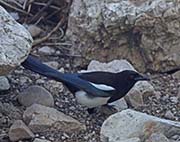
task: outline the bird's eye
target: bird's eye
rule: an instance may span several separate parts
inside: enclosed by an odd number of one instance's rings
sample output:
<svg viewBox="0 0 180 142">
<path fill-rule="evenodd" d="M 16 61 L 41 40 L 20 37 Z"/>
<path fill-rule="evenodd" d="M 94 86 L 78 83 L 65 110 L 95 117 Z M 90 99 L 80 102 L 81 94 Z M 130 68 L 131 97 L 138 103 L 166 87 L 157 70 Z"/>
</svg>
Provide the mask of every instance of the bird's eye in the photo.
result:
<svg viewBox="0 0 180 142">
<path fill-rule="evenodd" d="M 129 78 L 131 80 L 135 79 L 134 78 L 134 75 L 130 75 Z"/>
</svg>

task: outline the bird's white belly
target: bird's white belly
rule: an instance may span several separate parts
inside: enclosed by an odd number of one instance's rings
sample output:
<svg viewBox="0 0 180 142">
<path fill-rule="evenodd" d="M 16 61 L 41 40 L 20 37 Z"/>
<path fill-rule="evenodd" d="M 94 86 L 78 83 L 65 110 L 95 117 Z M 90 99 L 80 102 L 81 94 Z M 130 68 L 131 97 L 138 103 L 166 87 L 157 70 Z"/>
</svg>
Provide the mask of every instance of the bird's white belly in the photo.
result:
<svg viewBox="0 0 180 142">
<path fill-rule="evenodd" d="M 80 103 L 80 104 L 85 106 L 89 108 L 92 108 L 106 104 L 110 97 L 89 97 L 87 93 L 83 91 L 79 91 L 75 93 L 76 98 L 78 103 Z"/>
</svg>

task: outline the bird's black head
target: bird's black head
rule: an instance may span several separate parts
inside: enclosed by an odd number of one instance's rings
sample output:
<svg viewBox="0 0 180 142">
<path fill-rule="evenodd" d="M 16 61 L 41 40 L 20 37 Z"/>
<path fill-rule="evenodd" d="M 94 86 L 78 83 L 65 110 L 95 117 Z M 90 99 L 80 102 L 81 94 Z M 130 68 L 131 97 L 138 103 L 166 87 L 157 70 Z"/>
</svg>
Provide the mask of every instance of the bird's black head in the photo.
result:
<svg viewBox="0 0 180 142">
<path fill-rule="evenodd" d="M 116 89 L 116 93 L 119 95 L 115 95 L 107 102 L 112 102 L 125 96 L 135 84 L 138 81 L 146 81 L 150 80 L 149 78 L 142 75 L 134 71 L 130 70 L 125 70 L 123 71 L 115 74 L 113 81 L 114 80 L 116 80 L 112 83 L 114 83 L 113 87 Z"/>
<path fill-rule="evenodd" d="M 123 81 L 133 82 L 136 83 L 138 81 L 149 81 L 150 79 L 146 76 L 144 76 L 135 71 L 131 70 L 125 70 L 123 71 L 118 73 L 118 77 L 122 79 L 123 79 Z"/>
<path fill-rule="evenodd" d="M 122 90 L 122 92 L 126 93 L 133 87 L 136 82 L 141 81 L 147 81 L 151 80 L 147 77 L 142 75 L 135 71 L 129 70 L 124 70 L 124 71 L 117 73 L 116 77 L 117 83 L 116 81 L 117 87 L 115 88 L 119 88 L 117 89 Z"/>
</svg>

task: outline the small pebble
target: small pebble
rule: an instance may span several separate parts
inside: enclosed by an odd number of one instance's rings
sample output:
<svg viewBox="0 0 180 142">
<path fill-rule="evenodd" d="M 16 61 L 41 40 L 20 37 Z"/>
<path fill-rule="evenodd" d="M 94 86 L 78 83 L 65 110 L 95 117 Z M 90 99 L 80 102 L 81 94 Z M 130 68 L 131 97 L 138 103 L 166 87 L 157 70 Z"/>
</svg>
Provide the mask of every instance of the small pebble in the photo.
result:
<svg viewBox="0 0 180 142">
<path fill-rule="evenodd" d="M 176 97 L 170 97 L 171 102 L 175 103 L 176 105 L 178 102 L 178 98 Z"/>
<path fill-rule="evenodd" d="M 165 113 L 165 118 L 172 119 L 176 118 L 175 117 L 173 113 L 169 110 Z"/>
<path fill-rule="evenodd" d="M 9 80 L 4 76 L 0 76 L 0 91 L 3 91 L 11 89 L 10 88 Z"/>
<path fill-rule="evenodd" d="M 59 65 L 59 63 L 55 61 L 48 61 L 50 62 L 45 62 L 45 64 L 55 69 L 58 69 Z"/>
</svg>

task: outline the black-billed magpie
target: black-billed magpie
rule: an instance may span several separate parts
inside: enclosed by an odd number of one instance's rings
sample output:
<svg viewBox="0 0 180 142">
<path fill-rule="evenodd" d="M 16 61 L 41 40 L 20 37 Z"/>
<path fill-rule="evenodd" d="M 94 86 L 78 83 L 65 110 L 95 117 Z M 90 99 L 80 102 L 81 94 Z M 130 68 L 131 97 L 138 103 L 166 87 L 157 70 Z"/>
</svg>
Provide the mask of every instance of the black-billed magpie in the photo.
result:
<svg viewBox="0 0 180 142">
<path fill-rule="evenodd" d="M 62 73 L 42 63 L 38 60 L 30 55 L 29 55 L 27 59 L 21 64 L 24 68 L 28 69 L 34 72 L 63 83 L 74 95 L 76 98 L 78 103 L 87 107 L 88 107 L 89 111 L 98 106 L 105 105 L 109 103 L 113 102 L 125 96 L 128 92 L 134 85 L 137 81 L 148 80 L 150 79 L 134 71 L 130 70 L 126 70 L 121 72 L 115 73 L 101 71 L 82 73 Z"/>
</svg>

